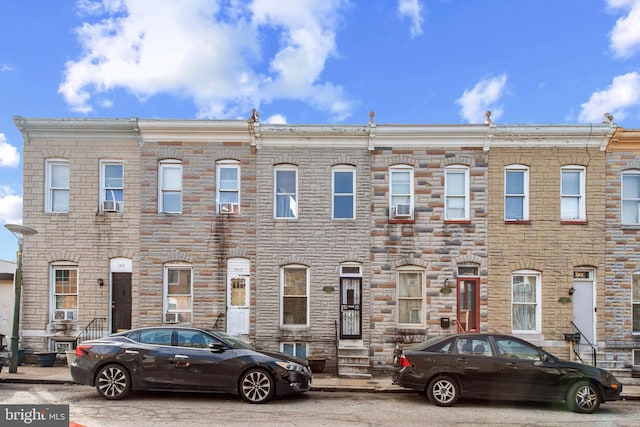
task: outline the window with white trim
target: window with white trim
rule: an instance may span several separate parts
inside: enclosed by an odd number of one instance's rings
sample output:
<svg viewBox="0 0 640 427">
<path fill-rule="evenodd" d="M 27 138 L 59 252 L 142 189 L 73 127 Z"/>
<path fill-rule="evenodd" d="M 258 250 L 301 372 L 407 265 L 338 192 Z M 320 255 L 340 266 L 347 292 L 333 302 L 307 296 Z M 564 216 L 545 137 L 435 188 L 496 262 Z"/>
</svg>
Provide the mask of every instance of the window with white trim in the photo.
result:
<svg viewBox="0 0 640 427">
<path fill-rule="evenodd" d="M 390 167 L 389 172 L 389 193 L 390 197 L 389 204 L 390 207 L 389 212 L 390 218 L 403 219 L 409 219 L 413 218 L 414 194 L 414 168 L 406 165 L 398 165 Z"/>
<path fill-rule="evenodd" d="M 297 167 L 290 165 L 288 166 L 279 166 L 274 169 L 274 188 L 275 192 L 274 196 L 275 202 L 274 214 L 275 218 L 297 218 L 298 214 L 297 175 Z"/>
<path fill-rule="evenodd" d="M 240 164 L 236 161 L 221 161 L 217 163 L 217 170 L 218 184 L 216 190 L 216 199 L 218 203 L 217 210 L 218 213 L 238 213 L 240 204 Z"/>
<path fill-rule="evenodd" d="M 159 182 L 158 211 L 161 213 L 182 213 L 182 162 L 175 160 L 164 160 L 159 163 Z"/>
<path fill-rule="evenodd" d="M 182 322 L 191 322 L 192 318 L 192 302 L 193 298 L 192 277 L 192 267 L 188 264 L 167 264 L 164 268 L 164 304 L 165 322 L 169 323 Z"/>
<path fill-rule="evenodd" d="M 54 265 L 51 267 L 52 289 L 52 298 L 53 306 L 52 321 L 72 320 L 77 321 L 78 301 L 78 270 L 77 266 L 63 265 Z"/>
<path fill-rule="evenodd" d="M 561 220 L 586 220 L 585 205 L 585 168 L 578 166 L 565 166 L 561 168 Z"/>
<path fill-rule="evenodd" d="M 541 278 L 538 272 L 526 270 L 516 271 L 512 273 L 512 333 L 529 332 L 540 332 L 540 318 Z"/>
<path fill-rule="evenodd" d="M 520 165 L 510 165 L 505 168 L 505 186 L 504 217 L 505 221 L 523 221 L 528 220 L 528 175 L 529 171 L 528 167 Z"/>
<path fill-rule="evenodd" d="M 69 213 L 70 171 L 69 161 L 62 159 L 54 159 L 46 161 L 46 212 L 53 213 Z"/>
<path fill-rule="evenodd" d="M 640 334 L 640 272 L 636 272 L 632 274 L 632 332 L 635 334 Z"/>
<path fill-rule="evenodd" d="M 332 185 L 333 219 L 355 219 L 355 168 L 351 166 L 339 166 L 334 168 L 332 172 Z"/>
<path fill-rule="evenodd" d="M 101 161 L 100 182 L 101 187 L 100 202 L 101 211 L 122 212 L 124 205 L 124 163 L 116 161 Z"/>
<path fill-rule="evenodd" d="M 304 342 L 282 342 L 280 345 L 281 352 L 285 353 L 303 360 L 307 358 L 308 352 L 308 344 Z"/>
<path fill-rule="evenodd" d="M 293 265 L 281 268 L 281 324 L 284 326 L 304 326 L 308 325 L 308 312 L 309 270 L 306 266 Z"/>
<path fill-rule="evenodd" d="M 426 284 L 424 283 L 425 277 L 424 270 L 413 267 L 405 267 L 397 270 L 397 286 L 398 308 L 398 323 L 404 325 L 412 327 L 420 327 L 424 326 L 425 320 L 425 288 Z"/>
<path fill-rule="evenodd" d="M 461 166 L 446 166 L 445 173 L 445 220 L 469 220 L 469 167 Z"/>
<path fill-rule="evenodd" d="M 622 188 L 621 193 L 622 197 L 621 204 L 621 214 L 622 224 L 629 225 L 640 225 L 640 170 L 630 170 L 622 172 Z"/>
</svg>

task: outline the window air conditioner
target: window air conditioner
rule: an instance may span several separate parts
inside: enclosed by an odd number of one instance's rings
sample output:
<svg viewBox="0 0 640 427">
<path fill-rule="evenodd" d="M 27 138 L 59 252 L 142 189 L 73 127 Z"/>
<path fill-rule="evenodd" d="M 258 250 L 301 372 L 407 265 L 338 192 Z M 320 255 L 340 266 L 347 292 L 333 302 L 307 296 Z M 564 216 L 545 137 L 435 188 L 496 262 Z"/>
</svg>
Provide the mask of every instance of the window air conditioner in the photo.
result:
<svg viewBox="0 0 640 427">
<path fill-rule="evenodd" d="M 179 317 L 178 313 L 165 313 L 165 323 L 178 323 L 179 321 Z"/>
<path fill-rule="evenodd" d="M 236 203 L 220 203 L 219 207 L 220 213 L 225 214 L 234 214 L 238 212 L 238 204 Z"/>
<path fill-rule="evenodd" d="M 106 212 L 119 212 L 121 209 L 121 204 L 122 203 L 111 200 L 107 201 L 103 201 L 103 211 Z"/>
<path fill-rule="evenodd" d="M 394 206 L 394 217 L 401 217 L 403 218 L 410 217 L 411 212 L 410 205 L 408 204 L 399 204 Z"/>
<path fill-rule="evenodd" d="M 54 320 L 58 321 L 61 320 L 76 320 L 75 317 L 75 310 L 55 310 L 54 315 Z"/>
</svg>

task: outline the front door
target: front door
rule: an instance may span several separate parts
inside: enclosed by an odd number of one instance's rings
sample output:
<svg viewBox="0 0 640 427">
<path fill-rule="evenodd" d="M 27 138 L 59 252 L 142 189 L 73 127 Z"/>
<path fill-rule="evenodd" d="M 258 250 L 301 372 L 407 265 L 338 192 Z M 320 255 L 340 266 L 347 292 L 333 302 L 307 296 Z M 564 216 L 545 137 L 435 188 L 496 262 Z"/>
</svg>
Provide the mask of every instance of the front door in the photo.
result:
<svg viewBox="0 0 640 427">
<path fill-rule="evenodd" d="M 250 264 L 249 260 L 243 259 L 231 259 L 228 261 L 227 278 L 227 313 L 226 332 L 230 335 L 248 335 L 250 327 L 250 284 L 249 280 L 250 276 Z"/>
<path fill-rule="evenodd" d="M 579 281 L 575 280 L 573 284 L 574 293 L 573 294 L 573 322 L 584 336 L 591 344 L 595 343 L 594 323 L 595 311 L 593 289 L 593 281 Z"/>
<path fill-rule="evenodd" d="M 113 272 L 111 277 L 112 285 L 112 307 L 111 311 L 112 325 L 112 332 L 117 332 L 121 330 L 126 330 L 131 329 L 132 301 L 131 288 L 132 273 Z"/>
<path fill-rule="evenodd" d="M 457 294 L 457 315 L 459 328 L 460 332 L 479 332 L 479 312 L 478 308 L 479 304 L 479 278 L 465 278 L 463 279 L 458 279 Z"/>
<path fill-rule="evenodd" d="M 341 314 L 340 339 L 362 339 L 361 325 L 362 323 L 361 315 L 362 303 L 361 298 L 362 282 L 362 278 L 347 278 L 345 277 L 340 279 L 340 308 Z"/>
</svg>

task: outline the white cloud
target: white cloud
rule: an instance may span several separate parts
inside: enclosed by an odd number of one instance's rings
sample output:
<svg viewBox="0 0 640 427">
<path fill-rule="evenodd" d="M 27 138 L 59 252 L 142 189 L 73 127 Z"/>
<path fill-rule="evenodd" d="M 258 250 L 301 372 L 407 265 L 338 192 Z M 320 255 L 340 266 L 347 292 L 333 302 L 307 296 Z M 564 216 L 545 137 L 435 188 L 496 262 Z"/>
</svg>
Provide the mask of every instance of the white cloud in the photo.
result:
<svg viewBox="0 0 640 427">
<path fill-rule="evenodd" d="M 0 133 L 0 167 L 15 167 L 19 165 L 20 160 L 20 156 L 16 147 L 6 142 L 5 135 Z"/>
<path fill-rule="evenodd" d="M 16 70 L 12 67 L 6 64 L 2 64 L 2 66 L 0 66 L 0 71 L 5 72 L 14 71 Z"/>
<path fill-rule="evenodd" d="M 507 78 L 506 73 L 498 76 L 486 78 L 481 80 L 470 90 L 465 90 L 462 96 L 455 102 L 461 106 L 460 116 L 469 123 L 480 123 L 485 121 L 485 114 L 487 110 L 491 110 L 491 119 L 495 120 L 501 117 L 503 112 L 502 106 L 498 102 L 505 93 L 506 89 Z"/>
<path fill-rule="evenodd" d="M 582 103 L 579 118 L 580 122 L 601 122 L 605 113 L 609 113 L 613 115 L 615 120 L 619 121 L 623 119 L 629 114 L 631 109 L 640 107 L 640 73 L 636 72 L 632 72 L 615 77 L 609 87 L 604 90 L 594 92 L 586 103 Z"/>
<path fill-rule="evenodd" d="M 287 124 L 287 120 L 286 117 L 280 114 L 276 114 L 269 117 L 264 121 L 265 123 L 274 124 Z"/>
<path fill-rule="evenodd" d="M 75 30 L 83 52 L 80 58 L 67 62 L 64 80 L 58 90 L 74 111 L 89 113 L 97 103 L 94 96 L 122 87 L 143 101 L 157 94 L 169 94 L 191 99 L 198 110 L 197 116 L 201 118 L 224 118 L 246 116 L 251 109 L 280 98 L 303 101 L 340 119 L 349 117 L 351 105 L 340 86 L 320 80 L 326 61 L 336 53 L 335 36 L 339 10 L 346 0 L 309 0 L 305 1 L 255 0 L 248 4 L 234 0 L 157 0 L 153 1 L 127 0 L 80 1 L 78 5 L 85 16 L 93 18 Z M 272 45 L 264 45 L 268 37 L 276 34 L 279 44 L 275 50 Z M 268 58 L 264 58 L 269 52 L 275 52 Z"/>
<path fill-rule="evenodd" d="M 610 34 L 610 46 L 616 56 L 623 58 L 627 58 L 631 56 L 640 49 L 640 0 L 608 0 L 608 7 L 612 9 L 622 9 L 629 12 L 627 15 L 618 19 Z"/>
<path fill-rule="evenodd" d="M 402 17 L 407 17 L 411 22 L 411 26 L 410 31 L 413 38 L 423 33 L 422 24 L 423 24 L 422 9 L 422 5 L 420 1 L 416 0 L 398 0 L 398 14 Z"/>
<path fill-rule="evenodd" d="M 16 194 L 7 186 L 0 186 L 0 221 L 6 224 L 22 224 L 22 196 Z"/>
</svg>

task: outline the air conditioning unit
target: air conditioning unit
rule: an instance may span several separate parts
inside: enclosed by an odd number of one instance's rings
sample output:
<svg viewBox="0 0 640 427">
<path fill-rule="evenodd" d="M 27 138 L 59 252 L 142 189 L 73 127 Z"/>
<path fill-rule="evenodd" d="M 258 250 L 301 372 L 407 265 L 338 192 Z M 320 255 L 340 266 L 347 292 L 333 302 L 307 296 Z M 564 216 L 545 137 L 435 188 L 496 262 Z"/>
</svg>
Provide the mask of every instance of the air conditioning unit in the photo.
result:
<svg viewBox="0 0 640 427">
<path fill-rule="evenodd" d="M 401 218 L 405 218 L 410 217 L 411 213 L 411 206 L 408 204 L 399 204 L 394 206 L 394 217 Z"/>
<path fill-rule="evenodd" d="M 122 203 L 111 200 L 107 201 L 103 201 L 103 211 L 106 212 L 119 212 L 121 211 Z"/>
<path fill-rule="evenodd" d="M 178 323 L 179 321 L 179 314 L 177 313 L 165 313 L 165 323 Z"/>
<path fill-rule="evenodd" d="M 225 214 L 236 214 L 238 211 L 238 204 L 236 203 L 220 203 L 219 208 L 220 213 Z"/>
<path fill-rule="evenodd" d="M 76 311 L 74 310 L 55 310 L 54 315 L 54 320 L 58 321 L 63 320 L 76 320 Z"/>
</svg>

